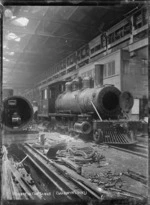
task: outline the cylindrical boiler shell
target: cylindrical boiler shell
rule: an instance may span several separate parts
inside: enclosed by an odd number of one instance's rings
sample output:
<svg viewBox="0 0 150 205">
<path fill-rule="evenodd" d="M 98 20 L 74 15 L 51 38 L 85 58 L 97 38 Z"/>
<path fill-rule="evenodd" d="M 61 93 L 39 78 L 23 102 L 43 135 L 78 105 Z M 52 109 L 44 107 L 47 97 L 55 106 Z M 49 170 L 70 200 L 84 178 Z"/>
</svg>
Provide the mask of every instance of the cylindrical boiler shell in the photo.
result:
<svg viewBox="0 0 150 205">
<path fill-rule="evenodd" d="M 6 130 L 13 130 L 15 127 L 15 130 L 22 130 L 20 129 L 25 128 L 29 125 L 33 118 L 33 110 L 32 106 L 29 101 L 25 98 L 21 96 L 11 96 L 13 97 L 6 98 L 3 103 L 2 120 L 2 122 Z M 13 121 L 13 114 L 16 113 L 17 113 L 18 117 L 18 120 L 20 117 L 21 121 L 21 122 L 14 126 Z"/>
<path fill-rule="evenodd" d="M 57 111 L 65 112 L 78 113 L 82 113 L 81 110 L 78 100 L 78 93 L 81 91 L 77 90 L 76 91 L 70 92 L 66 92 L 62 94 L 60 94 L 57 98 L 55 103 L 55 107 Z"/>
<path fill-rule="evenodd" d="M 115 87 L 113 86 L 102 86 L 104 87 L 90 88 L 89 88 L 72 92 L 67 92 L 59 96 L 58 97 L 56 101 L 56 107 L 58 111 L 69 111 L 69 110 L 74 113 L 85 113 L 94 112 L 95 114 L 95 110 L 93 107 L 92 103 L 93 103 L 98 111 L 102 116 L 104 118 L 116 118 L 117 116 L 120 112 L 119 97 L 121 92 Z"/>
<path fill-rule="evenodd" d="M 94 104 L 97 110 L 103 118 L 112 117 L 118 117 L 116 116 L 120 113 L 119 98 L 121 92 L 115 87 L 113 86 L 104 86 L 106 87 L 101 87 L 90 89 L 86 89 L 79 93 L 78 100 L 80 103 L 80 107 L 83 112 L 84 113 L 91 112 L 95 112 L 91 102 Z"/>
</svg>

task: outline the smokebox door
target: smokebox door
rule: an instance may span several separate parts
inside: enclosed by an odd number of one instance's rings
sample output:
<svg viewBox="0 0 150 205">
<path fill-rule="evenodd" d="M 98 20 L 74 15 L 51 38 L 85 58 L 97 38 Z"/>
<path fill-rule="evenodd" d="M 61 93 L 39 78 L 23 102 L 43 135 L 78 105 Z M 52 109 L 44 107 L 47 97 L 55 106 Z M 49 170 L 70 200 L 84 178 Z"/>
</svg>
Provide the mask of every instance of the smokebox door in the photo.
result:
<svg viewBox="0 0 150 205">
<path fill-rule="evenodd" d="M 129 92 L 126 91 L 124 92 L 120 95 L 120 99 L 119 100 L 120 106 L 123 111 L 127 113 L 132 109 L 134 101 L 132 94 Z"/>
</svg>

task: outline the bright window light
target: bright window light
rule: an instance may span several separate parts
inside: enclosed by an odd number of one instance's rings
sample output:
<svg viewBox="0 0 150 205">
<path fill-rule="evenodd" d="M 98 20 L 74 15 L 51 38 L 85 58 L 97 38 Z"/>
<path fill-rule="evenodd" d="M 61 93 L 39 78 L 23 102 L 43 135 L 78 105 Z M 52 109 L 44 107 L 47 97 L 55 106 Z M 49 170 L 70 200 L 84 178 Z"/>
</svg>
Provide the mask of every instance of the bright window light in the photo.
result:
<svg viewBox="0 0 150 205">
<path fill-rule="evenodd" d="M 20 42 L 21 38 L 20 39 L 19 37 L 15 39 L 15 41 Z"/>
<path fill-rule="evenodd" d="M 7 61 L 7 62 L 11 60 L 5 58 L 4 56 L 3 59 L 3 60 Z"/>
<path fill-rule="evenodd" d="M 16 34 L 12 33 L 10 33 L 7 35 L 7 39 L 10 40 L 16 40 L 14 41 L 20 42 L 21 38 L 20 40 L 20 36 L 19 38 Z"/>
<path fill-rule="evenodd" d="M 12 56 L 14 55 L 14 52 L 12 52 L 8 53 Z"/>
<path fill-rule="evenodd" d="M 7 55 L 13 56 L 14 54 L 14 52 L 6 52 Z"/>
<path fill-rule="evenodd" d="M 11 33 L 9 33 L 7 37 L 9 41 L 10 40 L 14 40 L 19 37 L 15 35 L 17 34 Z"/>
<path fill-rule="evenodd" d="M 7 83 L 7 80 L 3 80 L 3 83 Z"/>
<path fill-rule="evenodd" d="M 10 9 L 6 9 L 4 12 L 6 18 L 7 17 L 12 18 L 13 14 L 11 10 Z"/>
<path fill-rule="evenodd" d="M 24 17 L 19 17 L 21 18 L 18 18 L 14 20 L 13 19 L 13 24 L 15 24 L 15 25 L 24 27 L 27 26 L 27 25 L 29 21 L 30 20 Z"/>
</svg>

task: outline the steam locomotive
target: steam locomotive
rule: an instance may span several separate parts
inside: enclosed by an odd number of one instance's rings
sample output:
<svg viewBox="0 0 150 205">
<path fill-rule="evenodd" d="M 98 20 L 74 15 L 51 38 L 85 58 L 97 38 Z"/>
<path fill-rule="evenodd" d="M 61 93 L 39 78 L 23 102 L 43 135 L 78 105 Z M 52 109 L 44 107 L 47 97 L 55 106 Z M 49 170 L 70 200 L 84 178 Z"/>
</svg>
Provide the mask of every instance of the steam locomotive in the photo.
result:
<svg viewBox="0 0 150 205">
<path fill-rule="evenodd" d="M 134 121 L 127 119 L 128 114 L 131 109 L 133 105 L 133 98 L 130 92 L 125 92 L 121 93 L 119 89 L 112 85 L 98 85 L 97 87 L 91 88 L 90 83 L 90 78 L 87 77 L 82 80 L 79 77 L 70 82 L 65 83 L 65 91 L 57 96 L 55 100 L 53 98 L 53 102 L 55 105 L 55 109 L 50 102 L 48 103 L 51 109 L 46 109 L 43 111 L 47 111 L 47 117 L 50 119 L 55 118 L 55 129 L 60 130 L 65 130 L 70 133 L 77 133 L 89 139 L 92 137 L 96 143 L 119 144 L 131 144 L 136 143 L 136 132 L 139 122 L 140 121 Z M 29 101 L 25 98 L 20 96 L 12 96 L 5 99 L 3 105 L 2 119 L 4 127 L 8 130 L 21 130 L 29 125 L 33 118 L 33 108 Z M 45 107 L 45 103 L 44 101 L 43 107 Z M 51 102 L 51 99 L 47 100 Z M 39 110 L 39 116 L 41 114 Z"/>
<path fill-rule="evenodd" d="M 90 78 L 86 77 L 81 81 L 78 77 L 72 81 L 65 84 L 65 91 L 57 96 L 55 100 L 55 109 L 53 112 L 49 112 L 47 106 L 47 117 L 51 118 L 55 116 L 57 123 L 55 123 L 55 129 L 60 130 L 58 129 L 65 130 L 70 133 L 78 133 L 82 136 L 89 138 L 92 137 L 96 143 L 119 144 L 131 144 L 136 143 L 136 131 L 139 121 L 133 121 L 128 119 L 128 114 L 131 109 L 133 105 L 133 98 L 130 92 L 125 92 L 121 93 L 119 89 L 112 85 L 105 85 L 99 86 L 92 88 L 90 86 Z M 41 112 L 39 110 L 39 116 L 41 116 Z M 50 97 L 48 101 L 51 101 Z"/>
</svg>

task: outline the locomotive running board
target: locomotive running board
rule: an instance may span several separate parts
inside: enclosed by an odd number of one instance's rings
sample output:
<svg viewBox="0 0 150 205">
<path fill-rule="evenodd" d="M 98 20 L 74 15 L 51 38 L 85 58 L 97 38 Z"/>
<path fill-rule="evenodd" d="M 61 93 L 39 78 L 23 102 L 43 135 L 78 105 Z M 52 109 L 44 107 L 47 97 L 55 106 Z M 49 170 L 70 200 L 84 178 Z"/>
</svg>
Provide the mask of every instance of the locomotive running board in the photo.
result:
<svg viewBox="0 0 150 205">
<path fill-rule="evenodd" d="M 48 116 L 51 117 L 58 117 L 56 116 L 61 117 L 76 117 L 77 115 L 78 114 L 74 114 L 62 113 L 49 113 Z"/>
</svg>

